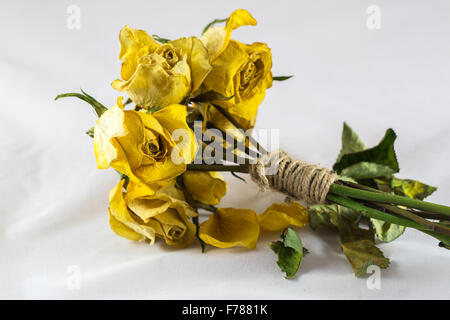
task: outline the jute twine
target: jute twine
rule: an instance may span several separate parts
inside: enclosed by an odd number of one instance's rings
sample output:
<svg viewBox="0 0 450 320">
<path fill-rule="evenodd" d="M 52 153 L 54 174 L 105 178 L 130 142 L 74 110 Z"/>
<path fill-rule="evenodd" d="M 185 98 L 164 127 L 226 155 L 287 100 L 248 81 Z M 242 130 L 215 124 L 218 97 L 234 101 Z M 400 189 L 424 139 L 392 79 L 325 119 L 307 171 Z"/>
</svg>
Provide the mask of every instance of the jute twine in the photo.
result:
<svg viewBox="0 0 450 320">
<path fill-rule="evenodd" d="M 257 159 L 255 163 L 250 165 L 250 175 L 253 181 L 257 183 L 262 190 L 269 188 L 282 192 L 293 198 L 307 201 L 309 203 L 324 203 L 330 187 L 338 176 L 326 168 L 317 165 L 304 162 L 301 160 L 293 160 L 284 150 L 279 150 L 267 154 Z"/>
</svg>

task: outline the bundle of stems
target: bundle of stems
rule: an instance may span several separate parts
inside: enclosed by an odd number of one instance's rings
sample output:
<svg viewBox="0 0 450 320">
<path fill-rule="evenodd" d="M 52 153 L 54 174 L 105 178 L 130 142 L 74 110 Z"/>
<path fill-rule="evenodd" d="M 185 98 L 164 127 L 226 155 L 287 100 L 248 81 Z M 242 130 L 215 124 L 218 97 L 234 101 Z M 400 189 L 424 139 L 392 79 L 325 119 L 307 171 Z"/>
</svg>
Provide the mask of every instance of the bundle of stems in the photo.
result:
<svg viewBox="0 0 450 320">
<path fill-rule="evenodd" d="M 381 191 L 358 183 L 350 182 L 345 179 L 338 179 L 331 186 L 326 198 L 328 202 L 336 204 L 352 209 L 366 217 L 381 220 L 385 222 L 419 230 L 439 240 L 442 247 L 450 248 L 450 207 L 421 200 L 414 199 Z M 229 164 L 223 163 L 208 164 L 204 163 L 198 164 L 188 164 L 188 170 L 207 171 L 221 171 L 230 172 L 234 175 L 237 173 L 249 173 L 250 167 L 250 160 L 268 153 L 252 136 L 245 135 L 246 142 L 245 147 L 240 149 L 248 158 L 241 159 L 235 154 L 234 159 L 238 164 Z M 226 110 L 219 106 L 212 104 L 231 124 L 238 129 L 244 130 L 235 118 Z M 230 147 L 233 152 L 238 144 L 236 142 L 234 146 Z M 215 126 L 208 123 L 209 128 Z M 231 149 L 224 149 L 227 152 Z"/>
</svg>

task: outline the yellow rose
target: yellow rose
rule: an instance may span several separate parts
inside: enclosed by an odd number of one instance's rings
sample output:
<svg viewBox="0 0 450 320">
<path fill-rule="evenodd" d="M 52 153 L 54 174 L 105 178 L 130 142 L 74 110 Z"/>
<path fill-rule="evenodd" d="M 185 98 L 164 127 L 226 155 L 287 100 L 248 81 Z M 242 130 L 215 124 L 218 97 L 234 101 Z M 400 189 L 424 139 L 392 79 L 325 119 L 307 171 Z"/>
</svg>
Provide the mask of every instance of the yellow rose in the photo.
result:
<svg viewBox="0 0 450 320">
<path fill-rule="evenodd" d="M 209 205 L 215 205 L 219 203 L 222 197 L 226 194 L 227 190 L 227 185 L 222 175 L 218 172 L 187 171 L 183 175 L 183 182 L 186 188 L 191 195 L 193 199 Z"/>
<path fill-rule="evenodd" d="M 184 200 L 183 193 L 173 186 L 159 188 L 154 194 L 150 194 L 144 189 L 138 185 L 130 183 L 127 188 L 127 192 L 123 192 L 124 180 L 121 180 L 117 186 L 111 190 L 110 195 L 109 215 L 111 228 L 118 235 L 134 241 L 142 241 L 146 240 L 153 244 L 157 236 L 164 239 L 167 244 L 181 248 L 185 247 L 191 244 L 195 237 L 196 231 L 196 227 L 189 219 L 197 215 L 188 205 Z"/>
<path fill-rule="evenodd" d="M 271 87 L 272 83 L 272 75 L 271 71 L 272 63 L 272 58 L 270 49 L 266 44 L 257 42 L 250 45 L 245 44 L 230 39 L 231 32 L 241 26 L 246 25 L 254 25 L 257 23 L 247 10 L 240 9 L 233 12 L 227 20 L 225 27 L 213 27 L 207 30 L 203 35 L 201 39 L 211 56 L 211 64 L 213 68 L 204 81 L 204 91 L 215 91 L 227 97 L 233 97 L 229 100 L 225 101 L 215 101 L 216 104 L 226 109 L 231 113 L 236 116 L 238 120 L 245 129 L 253 127 L 255 122 L 258 108 L 264 98 L 266 89 Z"/>
<path fill-rule="evenodd" d="M 123 110 L 122 98 L 119 98 L 116 106 L 110 108 L 97 120 L 94 129 L 94 148 L 98 169 L 113 168 L 129 177 L 131 181 L 144 184 L 152 188 L 157 184 L 165 184 L 167 180 L 182 174 L 186 169 L 186 164 L 193 160 L 196 147 L 194 135 L 186 123 L 186 107 L 182 105 L 171 105 L 152 114 L 130 110 Z M 177 138 L 180 133 L 182 138 Z M 174 138 L 179 139 L 174 142 Z"/>
<path fill-rule="evenodd" d="M 121 48 L 119 58 L 123 61 L 121 73 L 122 80 L 116 80 L 112 83 L 112 87 L 122 92 L 126 92 L 136 105 L 145 109 L 156 107 L 163 107 L 173 104 L 181 103 L 184 98 L 197 91 L 211 68 L 207 51 L 200 40 L 194 37 L 177 39 L 161 45 L 143 30 L 134 30 L 127 25 L 120 32 L 119 37 Z"/>
</svg>

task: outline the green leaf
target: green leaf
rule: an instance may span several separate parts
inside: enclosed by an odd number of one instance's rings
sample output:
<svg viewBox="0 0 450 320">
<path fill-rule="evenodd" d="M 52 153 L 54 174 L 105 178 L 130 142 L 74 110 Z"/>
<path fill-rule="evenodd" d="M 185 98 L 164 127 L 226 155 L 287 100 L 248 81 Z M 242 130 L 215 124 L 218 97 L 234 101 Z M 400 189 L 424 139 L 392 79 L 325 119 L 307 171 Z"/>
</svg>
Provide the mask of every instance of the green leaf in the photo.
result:
<svg viewBox="0 0 450 320">
<path fill-rule="evenodd" d="M 216 19 L 211 22 L 205 26 L 205 27 L 202 32 L 202 35 L 210 28 L 214 26 L 215 24 L 220 23 L 226 22 L 229 19 L 227 18 L 223 19 Z"/>
<path fill-rule="evenodd" d="M 146 113 L 153 114 L 158 111 L 162 110 L 164 108 L 162 107 L 154 107 L 152 108 L 147 110 Z"/>
<path fill-rule="evenodd" d="M 350 177 L 341 175 L 337 178 L 341 181 L 355 183 L 355 184 L 358 183 L 356 180 Z"/>
<path fill-rule="evenodd" d="M 94 138 L 94 127 L 91 128 L 87 131 L 85 133 L 92 138 Z"/>
<path fill-rule="evenodd" d="M 284 81 L 289 79 L 293 77 L 293 75 L 288 75 L 290 76 L 277 76 L 273 77 L 273 80 L 276 81 Z"/>
<path fill-rule="evenodd" d="M 206 102 L 210 102 L 218 100 L 223 101 L 227 101 L 234 97 L 233 96 L 227 97 L 217 92 L 211 90 L 201 94 L 191 99 L 190 100 L 190 101 L 195 102 L 200 102 L 198 103 Z"/>
<path fill-rule="evenodd" d="M 94 98 L 93 97 L 89 95 L 81 89 L 82 94 L 78 93 L 69 93 L 61 94 L 56 97 L 55 96 L 55 100 L 66 97 L 75 97 L 80 99 L 88 103 L 93 107 L 95 111 L 98 116 L 99 117 L 108 109 Z"/>
<path fill-rule="evenodd" d="M 423 183 L 419 181 L 407 179 L 400 179 L 393 177 L 391 181 L 391 187 L 397 195 L 398 194 L 403 195 L 415 199 L 423 200 L 437 190 L 437 188 Z"/>
<path fill-rule="evenodd" d="M 389 176 L 391 177 L 375 179 L 376 185 L 377 183 L 377 188 L 385 192 L 393 192 L 398 195 L 406 196 L 414 199 L 423 200 L 437 190 L 437 188 L 433 186 L 428 185 L 416 180 L 408 179 L 400 179 L 393 176 Z"/>
<path fill-rule="evenodd" d="M 152 37 L 157 41 L 163 44 L 167 43 L 167 42 L 171 41 L 171 40 L 164 38 L 162 38 L 155 34 L 153 34 Z"/>
<path fill-rule="evenodd" d="M 441 241 L 438 245 L 440 246 L 438 247 L 446 248 L 444 249 L 450 250 L 450 244 L 447 244 Z"/>
<path fill-rule="evenodd" d="M 125 101 L 126 102 L 122 104 L 125 106 L 126 106 L 131 103 L 132 103 L 132 102 L 131 98 L 127 98 L 127 100 Z"/>
<path fill-rule="evenodd" d="M 385 269 L 389 264 L 389 260 L 383 256 L 382 252 L 375 246 L 374 239 L 374 234 L 372 230 L 361 229 L 358 226 L 361 216 L 360 212 L 338 205 L 334 204 L 332 205 L 320 205 L 310 206 L 308 209 L 311 229 L 315 229 L 322 225 L 334 227 L 338 230 L 340 237 L 340 243 L 346 257 L 353 269 L 356 276 L 360 276 L 365 274 L 368 266 L 375 264 Z"/>
<path fill-rule="evenodd" d="M 401 236 L 404 232 L 406 228 L 406 227 L 394 224 L 389 223 L 384 221 L 372 218 L 370 218 L 370 221 L 377 237 L 380 241 L 386 242 L 390 242 L 396 239 Z"/>
<path fill-rule="evenodd" d="M 344 169 L 340 173 L 340 175 L 350 177 L 356 180 L 366 179 L 370 179 L 376 177 L 382 177 L 389 176 L 396 172 L 388 166 L 375 163 L 367 162 L 361 162 L 350 166 Z"/>
<path fill-rule="evenodd" d="M 309 220 L 311 228 L 315 230 L 320 226 L 338 227 L 341 218 L 345 217 L 347 219 L 356 223 L 358 222 L 361 216 L 357 211 L 335 204 L 329 205 L 316 205 L 308 207 Z"/>
<path fill-rule="evenodd" d="M 389 264 L 389 260 L 383 256 L 382 252 L 375 246 L 374 239 L 374 234 L 372 230 L 361 229 L 358 226 L 361 216 L 359 212 L 339 205 L 334 204 L 332 205 L 320 205 L 310 206 L 308 209 L 311 228 L 314 229 L 322 225 L 335 227 L 338 231 L 340 236 L 340 243 L 343 250 L 344 254 L 352 267 L 356 276 L 360 276 L 365 274 L 368 266 L 375 264 L 385 269 Z"/>
<path fill-rule="evenodd" d="M 338 174 L 342 174 L 343 170 L 357 164 L 364 163 L 373 163 L 377 165 L 360 165 L 350 170 L 350 174 L 355 174 L 358 176 L 363 176 L 365 179 L 385 176 L 387 172 L 395 173 L 399 171 L 399 167 L 395 153 L 394 146 L 396 135 L 392 129 L 388 129 L 382 141 L 376 146 L 372 148 L 357 152 L 345 154 L 336 162 L 333 168 Z M 355 176 L 349 176 L 355 178 Z"/>
<path fill-rule="evenodd" d="M 288 228 L 282 233 L 281 237 L 284 241 L 278 241 L 269 243 L 269 247 L 278 255 L 278 259 L 277 263 L 281 270 L 281 271 L 286 273 L 286 278 L 289 279 L 293 277 L 297 272 L 299 268 L 304 255 L 308 252 L 303 246 L 300 238 L 294 230 Z"/>
<path fill-rule="evenodd" d="M 299 252 L 303 252 L 303 246 L 300 238 L 296 232 L 292 229 L 291 228 L 287 228 L 286 232 L 281 235 L 284 241 L 284 245 L 287 247 L 291 248 Z"/>
<path fill-rule="evenodd" d="M 359 228 L 358 226 L 350 221 L 343 219 L 341 219 L 338 229 L 340 236 L 340 242 L 342 249 L 356 276 L 361 276 L 367 274 L 367 267 L 374 264 L 379 266 L 381 268 L 387 268 L 389 265 L 389 260 L 385 257 L 380 249 L 375 246 L 374 239 L 374 235 L 373 231 Z"/>
<path fill-rule="evenodd" d="M 342 139 L 342 147 L 340 152 L 336 161 L 337 162 L 341 159 L 343 155 L 351 153 L 359 152 L 365 150 L 365 145 L 354 130 L 345 122 L 344 121 L 341 141 Z"/>
<path fill-rule="evenodd" d="M 120 176 L 120 180 L 125 180 L 123 187 L 125 189 L 127 188 L 129 181 L 129 177 L 127 175 L 120 172 L 116 170 L 115 170 L 119 175 Z"/>
</svg>

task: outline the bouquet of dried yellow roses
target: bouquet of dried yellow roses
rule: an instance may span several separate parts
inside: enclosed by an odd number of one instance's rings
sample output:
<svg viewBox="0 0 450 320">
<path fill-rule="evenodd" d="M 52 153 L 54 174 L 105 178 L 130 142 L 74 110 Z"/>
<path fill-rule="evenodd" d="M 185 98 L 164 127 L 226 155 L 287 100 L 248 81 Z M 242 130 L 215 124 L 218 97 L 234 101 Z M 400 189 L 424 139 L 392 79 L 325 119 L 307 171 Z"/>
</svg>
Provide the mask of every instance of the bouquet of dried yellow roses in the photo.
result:
<svg viewBox="0 0 450 320">
<path fill-rule="evenodd" d="M 390 242 L 401 236 L 406 227 L 417 229 L 439 240 L 439 246 L 450 249 L 450 208 L 422 200 L 437 189 L 418 181 L 398 178 L 399 166 L 394 149 L 395 133 L 390 128 L 377 146 L 368 148 L 351 128 L 345 123 L 342 136 L 342 149 L 332 170 L 316 165 L 293 159 L 283 150 L 266 151 L 252 135 L 258 108 L 272 82 L 285 80 L 290 77 L 273 77 L 271 51 L 265 43 L 244 44 L 230 38 L 232 31 L 244 25 L 256 25 L 255 19 L 244 9 L 235 10 L 227 19 L 217 19 L 206 26 L 200 38 L 193 37 L 170 40 L 125 26 L 119 33 L 121 69 L 121 78 L 112 82 L 112 87 L 127 94 L 127 100 L 117 98 L 117 105 L 107 108 L 85 92 L 63 94 L 56 97 L 77 97 L 89 103 L 98 115 L 95 126 L 86 133 L 94 139 L 94 150 L 98 169 L 114 168 L 120 175 L 119 183 L 110 191 L 108 212 L 111 229 L 118 235 L 128 239 L 153 244 L 158 237 L 168 245 L 185 248 L 198 239 L 203 251 L 206 245 L 222 248 L 240 246 L 255 249 L 261 230 L 281 232 L 281 241 L 270 242 L 270 247 L 278 256 L 278 264 L 288 279 L 295 275 L 306 252 L 298 233 L 289 227 L 329 227 L 338 233 L 341 247 L 356 275 L 363 275 L 371 264 L 385 269 L 390 263 L 376 245 L 376 241 Z M 286 194 L 286 203 L 273 203 L 262 215 L 250 209 L 221 208 L 218 204 L 227 191 L 227 185 L 220 171 L 231 172 L 236 178 L 244 179 L 237 174 L 246 174 L 264 191 L 271 189 Z M 199 222 L 198 215 L 199 210 L 212 212 L 207 219 Z M 307 203 L 306 207 L 297 202 Z"/>
</svg>

